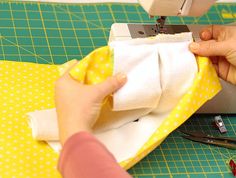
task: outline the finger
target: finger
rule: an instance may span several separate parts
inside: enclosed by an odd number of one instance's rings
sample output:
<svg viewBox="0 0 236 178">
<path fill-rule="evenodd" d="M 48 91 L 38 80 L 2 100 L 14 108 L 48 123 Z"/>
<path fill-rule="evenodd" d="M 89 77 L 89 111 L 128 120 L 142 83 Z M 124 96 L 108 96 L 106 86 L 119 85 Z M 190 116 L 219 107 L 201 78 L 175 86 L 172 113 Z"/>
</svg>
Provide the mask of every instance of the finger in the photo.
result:
<svg viewBox="0 0 236 178">
<path fill-rule="evenodd" d="M 70 66 L 68 67 L 66 66 L 67 69 L 66 70 L 61 77 L 57 79 L 55 83 L 56 91 L 60 89 L 63 85 L 66 85 L 66 82 L 73 80 L 72 77 L 70 77 L 69 73 L 72 68 L 76 66 L 78 62 L 77 60 L 72 60 L 74 61 L 70 61 L 68 65 Z"/>
<path fill-rule="evenodd" d="M 225 80 L 227 80 L 229 73 L 230 63 L 224 58 L 220 57 L 218 61 L 218 73 L 219 77 L 220 77 Z"/>
<path fill-rule="evenodd" d="M 235 85 L 236 85 L 236 67 L 232 65 L 230 65 L 228 73 L 226 80 L 231 83 Z"/>
<path fill-rule="evenodd" d="M 218 66 L 218 61 L 219 57 L 217 56 L 213 56 L 211 57 L 210 58 L 210 59 L 213 64 L 217 64 Z"/>
<path fill-rule="evenodd" d="M 213 64 L 214 67 L 218 76 L 219 76 L 219 68 L 217 64 Z"/>
<path fill-rule="evenodd" d="M 219 57 L 213 56 L 214 57 L 209 57 L 209 58 L 211 61 L 215 69 L 218 76 L 219 76 L 219 66 L 218 65 Z"/>
<path fill-rule="evenodd" d="M 227 52 L 228 54 L 229 49 L 226 43 L 224 42 L 216 42 L 215 40 L 212 40 L 208 41 L 204 41 L 196 43 L 196 42 L 190 44 L 189 49 L 194 53 L 201 56 L 226 56 Z"/>
<path fill-rule="evenodd" d="M 207 41 L 208 40 L 212 39 L 212 29 L 211 31 L 212 27 L 213 26 L 209 26 L 205 28 L 203 28 L 200 32 L 200 36 L 201 40 Z"/>
<path fill-rule="evenodd" d="M 221 34 L 225 33 L 225 26 L 216 25 L 212 25 L 210 26 L 209 26 L 201 30 L 200 35 L 200 37 L 201 39 L 206 41 L 207 40 L 213 39 L 218 40 L 221 35 L 223 36 L 225 36 Z"/>
<path fill-rule="evenodd" d="M 70 65 L 62 76 L 63 77 L 68 77 L 69 75 L 69 73 L 71 70 L 72 69 L 77 65 L 79 61 L 75 60 L 69 62 L 72 62 L 68 65 Z"/>
<path fill-rule="evenodd" d="M 115 92 L 123 86 L 127 81 L 127 76 L 124 74 L 120 73 L 116 75 L 107 79 L 107 80 L 102 83 L 96 85 L 96 89 L 98 89 L 98 91 L 100 99 L 102 99 L 108 95 L 109 95 Z"/>
<path fill-rule="evenodd" d="M 66 81 L 70 81 L 74 79 L 70 76 L 69 72 L 72 70 L 70 69 L 74 68 L 78 63 L 78 61 L 76 60 L 72 60 L 74 61 L 70 61 L 68 65 L 69 65 L 69 68 L 68 66 L 66 70 L 61 77 L 56 81 L 56 86 L 60 86 L 62 82 L 63 83 Z"/>
</svg>

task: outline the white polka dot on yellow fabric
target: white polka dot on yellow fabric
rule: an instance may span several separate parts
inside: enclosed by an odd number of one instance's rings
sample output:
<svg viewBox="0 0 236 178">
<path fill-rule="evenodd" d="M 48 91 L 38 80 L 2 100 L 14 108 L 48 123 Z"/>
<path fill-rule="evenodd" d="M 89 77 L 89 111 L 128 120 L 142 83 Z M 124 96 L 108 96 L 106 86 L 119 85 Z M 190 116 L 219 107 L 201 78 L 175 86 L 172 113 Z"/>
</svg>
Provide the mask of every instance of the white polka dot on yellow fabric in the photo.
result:
<svg viewBox="0 0 236 178">
<path fill-rule="evenodd" d="M 113 68 L 112 64 L 113 64 L 112 52 L 111 52 L 109 47 L 103 47 L 94 51 L 87 56 L 70 71 L 71 76 L 77 80 L 86 84 L 95 84 L 99 83 L 103 81 L 108 77 L 112 75 Z"/>
<path fill-rule="evenodd" d="M 44 143 L 33 140 L 31 135 L 31 131 L 28 125 L 27 120 L 26 113 L 34 110 L 50 108 L 54 107 L 53 100 L 53 83 L 59 75 L 57 68 L 57 66 L 41 65 L 29 63 L 9 62 L 5 61 L 0 63 L 1 76 L 0 77 L 0 109 L 0 153 L 0 165 L 5 165 L 4 167 L 0 166 L 0 177 L 60 177 L 59 173 L 56 170 L 58 155 L 55 153 Z M 45 152 L 48 152 L 48 158 L 45 157 Z M 45 150 L 42 152 L 39 150 Z"/>
</svg>

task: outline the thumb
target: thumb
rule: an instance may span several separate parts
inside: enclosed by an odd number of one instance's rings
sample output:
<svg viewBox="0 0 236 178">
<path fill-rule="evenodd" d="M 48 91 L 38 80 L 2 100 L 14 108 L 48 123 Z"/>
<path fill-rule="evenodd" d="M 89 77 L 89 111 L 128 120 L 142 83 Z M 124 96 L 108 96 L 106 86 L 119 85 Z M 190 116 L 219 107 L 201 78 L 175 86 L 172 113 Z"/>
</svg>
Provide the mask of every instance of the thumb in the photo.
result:
<svg viewBox="0 0 236 178">
<path fill-rule="evenodd" d="M 212 40 L 208 41 L 194 42 L 190 44 L 189 49 L 194 53 L 201 56 L 226 56 L 228 50 L 227 46 L 228 45 L 223 43 L 225 42 L 216 42 L 215 40 Z"/>
<path fill-rule="evenodd" d="M 236 85 L 236 67 L 232 65 L 231 64 L 229 68 L 228 75 L 226 77 L 226 81 L 228 81 L 233 84 Z"/>
<path fill-rule="evenodd" d="M 125 74 L 119 73 L 115 75 L 111 77 L 110 77 L 105 81 L 101 83 L 96 86 L 98 90 L 99 94 L 99 95 L 101 98 L 102 99 L 108 95 L 109 95 L 115 92 L 123 86 L 127 81 L 127 76 Z"/>
</svg>

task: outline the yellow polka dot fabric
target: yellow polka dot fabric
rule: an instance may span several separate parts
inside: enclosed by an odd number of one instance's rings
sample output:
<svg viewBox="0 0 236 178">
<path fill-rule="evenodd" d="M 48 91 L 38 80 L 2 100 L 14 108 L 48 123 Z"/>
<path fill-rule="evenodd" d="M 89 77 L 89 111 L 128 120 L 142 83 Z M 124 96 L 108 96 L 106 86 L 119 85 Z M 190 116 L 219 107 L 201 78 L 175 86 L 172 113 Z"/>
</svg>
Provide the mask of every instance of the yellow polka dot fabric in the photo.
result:
<svg viewBox="0 0 236 178">
<path fill-rule="evenodd" d="M 103 81 L 110 76 L 112 76 L 113 68 L 113 57 L 112 53 L 113 53 L 108 46 L 106 46 L 93 51 L 92 53 L 79 62 L 79 64 L 74 67 L 70 72 L 71 76 L 75 79 L 82 83 L 90 85 L 99 83 Z"/>
<path fill-rule="evenodd" d="M 61 177 L 56 169 L 58 156 L 46 143 L 33 140 L 26 115 L 26 113 L 37 110 L 52 108 L 54 107 L 54 83 L 59 76 L 65 72 L 70 67 L 72 62 L 67 63 L 59 66 L 18 62 L 2 61 L 0 64 L 0 151 L 0 178 L 19 177 L 51 177 Z M 211 63 L 208 58 L 197 57 L 199 72 L 193 84 L 189 90 L 174 109 L 165 120 L 148 141 L 133 158 L 120 163 L 124 168 L 128 169 L 149 153 L 165 139 L 169 133 L 170 133 L 180 125 L 188 118 L 205 102 L 213 97 L 221 88 L 218 78 Z M 70 72 L 71 76 L 82 83 L 89 84 L 95 84 L 105 80 L 108 77 L 112 75 L 113 69 L 113 53 L 107 46 L 96 50 L 91 53 L 78 63 Z"/>
<path fill-rule="evenodd" d="M 59 76 L 57 66 L 51 65 L 41 65 L 30 63 L 26 63 L 2 61 L 0 64 L 0 178 L 13 178 L 11 177 L 22 178 L 30 177 L 44 178 L 60 177 L 60 176 L 56 169 L 58 156 L 45 142 L 38 142 L 32 139 L 31 130 L 28 125 L 28 121 L 26 115 L 27 112 L 45 109 L 54 107 L 53 96 L 54 82 Z"/>
</svg>

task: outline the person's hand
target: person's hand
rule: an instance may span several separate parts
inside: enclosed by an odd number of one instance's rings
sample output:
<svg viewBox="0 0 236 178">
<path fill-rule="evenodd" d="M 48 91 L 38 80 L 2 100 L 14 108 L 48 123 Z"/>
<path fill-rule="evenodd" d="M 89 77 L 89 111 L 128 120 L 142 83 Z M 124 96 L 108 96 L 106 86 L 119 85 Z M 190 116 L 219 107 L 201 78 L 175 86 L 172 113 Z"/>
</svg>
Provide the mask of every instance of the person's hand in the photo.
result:
<svg viewBox="0 0 236 178">
<path fill-rule="evenodd" d="M 63 76 L 56 81 L 55 88 L 55 101 L 57 113 L 59 130 L 59 134 L 61 143 L 64 144 L 67 138 L 80 131 L 88 131 L 90 132 L 93 125 L 96 121 L 97 117 L 99 116 L 100 108 L 105 97 L 111 94 L 121 88 L 125 84 L 127 80 L 126 75 L 122 74 L 118 74 L 114 76 L 109 78 L 102 83 L 94 85 L 86 85 L 82 84 L 75 80 L 69 75 L 69 71 L 75 64 L 63 75 Z"/>
<path fill-rule="evenodd" d="M 210 57 L 214 65 L 219 76 L 220 77 L 225 80 L 233 84 L 236 84 L 236 27 L 234 26 L 217 26 L 213 25 L 202 30 L 200 34 L 200 37 L 203 41 L 196 43 L 191 43 L 190 46 L 190 50 L 194 53 L 198 55 L 203 56 Z"/>
</svg>

